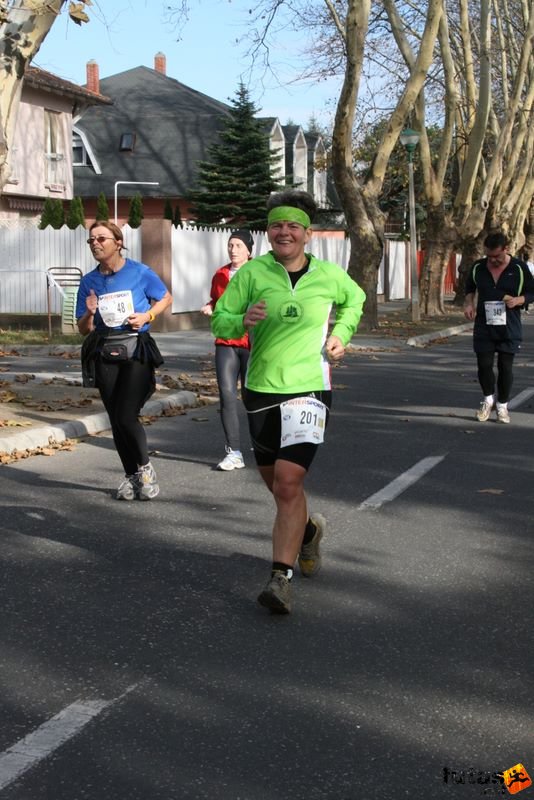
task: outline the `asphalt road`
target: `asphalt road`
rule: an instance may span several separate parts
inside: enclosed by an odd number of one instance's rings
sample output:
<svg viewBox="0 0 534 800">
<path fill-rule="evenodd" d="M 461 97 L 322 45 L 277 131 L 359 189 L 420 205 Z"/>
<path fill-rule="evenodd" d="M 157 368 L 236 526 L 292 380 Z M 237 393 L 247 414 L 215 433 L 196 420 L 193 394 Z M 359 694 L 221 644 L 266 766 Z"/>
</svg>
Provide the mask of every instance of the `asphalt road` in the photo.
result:
<svg viewBox="0 0 534 800">
<path fill-rule="evenodd" d="M 68 452 L 2 467 L 2 557 L 0 659 L 3 722 L 0 732 L 0 799 L 5 800 L 372 800 L 463 798 L 508 794 L 492 773 L 522 763 L 534 778 L 533 654 L 531 617 L 534 598 L 532 488 L 534 398 L 534 354 L 528 344 L 516 361 L 514 395 L 525 398 L 513 412 L 510 426 L 474 421 L 479 394 L 469 336 L 423 350 L 351 354 L 335 372 L 335 405 L 326 439 L 307 480 L 311 506 L 329 519 L 323 571 L 312 581 L 294 576 L 294 612 L 287 617 L 271 616 L 254 601 L 268 575 L 273 506 L 246 452 L 247 470 L 221 474 L 211 469 L 223 452 L 217 407 L 190 410 L 186 415 L 160 419 L 147 430 L 163 492 L 154 503 L 118 503 L 110 498 L 121 474 L 109 434 L 90 439 Z M 531 786 L 520 797 L 534 796 Z"/>
</svg>

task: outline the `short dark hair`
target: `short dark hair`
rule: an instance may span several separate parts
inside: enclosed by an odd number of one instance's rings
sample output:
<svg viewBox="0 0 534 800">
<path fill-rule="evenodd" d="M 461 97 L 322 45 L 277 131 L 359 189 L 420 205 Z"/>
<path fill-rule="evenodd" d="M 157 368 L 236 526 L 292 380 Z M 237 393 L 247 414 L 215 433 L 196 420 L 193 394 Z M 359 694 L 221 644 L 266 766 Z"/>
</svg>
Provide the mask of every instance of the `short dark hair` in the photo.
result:
<svg viewBox="0 0 534 800">
<path fill-rule="evenodd" d="M 293 190 L 289 189 L 274 193 L 270 195 L 267 201 L 267 213 L 275 208 L 282 206 L 289 206 L 297 208 L 305 212 L 309 217 L 312 222 L 317 210 L 317 204 L 311 195 L 307 192 L 299 190 Z"/>
<path fill-rule="evenodd" d="M 486 236 L 483 244 L 485 249 L 492 250 L 498 248 L 505 248 L 509 245 L 509 241 L 507 237 L 504 233 L 500 232 L 495 232 Z"/>
</svg>

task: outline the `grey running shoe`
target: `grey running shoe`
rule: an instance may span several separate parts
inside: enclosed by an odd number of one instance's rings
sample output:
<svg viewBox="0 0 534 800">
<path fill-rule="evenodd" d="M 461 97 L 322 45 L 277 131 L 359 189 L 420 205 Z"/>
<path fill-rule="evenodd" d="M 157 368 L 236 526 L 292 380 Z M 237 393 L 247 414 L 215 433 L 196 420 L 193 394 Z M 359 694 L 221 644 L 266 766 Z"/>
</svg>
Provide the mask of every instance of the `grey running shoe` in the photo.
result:
<svg viewBox="0 0 534 800">
<path fill-rule="evenodd" d="M 135 500 L 137 488 L 136 479 L 136 475 L 125 475 L 124 479 L 119 486 L 116 493 L 116 499 L 121 500 L 128 500 L 126 501 Z"/>
<path fill-rule="evenodd" d="M 322 559 L 320 551 L 320 543 L 326 532 L 326 519 L 320 514 L 312 514 L 309 518 L 316 527 L 316 532 L 312 540 L 308 543 L 302 545 L 298 558 L 299 567 L 303 576 L 308 577 L 312 577 L 320 570 L 322 563 Z"/>
<path fill-rule="evenodd" d="M 156 472 L 150 462 L 148 464 L 140 468 L 136 474 L 137 491 L 137 495 L 140 500 L 150 500 L 155 498 L 159 493 L 160 489 L 157 480 Z"/>
<path fill-rule="evenodd" d="M 493 408 L 493 404 L 486 400 L 484 400 L 480 405 L 480 409 L 477 411 L 476 416 L 479 422 L 483 422 L 487 421 L 491 414 Z"/>
<path fill-rule="evenodd" d="M 497 418 L 498 422 L 507 424 L 510 423 L 510 416 L 508 410 L 506 406 L 501 406 L 497 405 Z"/>
<path fill-rule="evenodd" d="M 291 608 L 291 586 L 290 579 L 282 572 L 276 570 L 264 589 L 260 594 L 257 599 L 260 604 L 275 613 L 282 614 L 286 614 L 290 612 Z"/>
<path fill-rule="evenodd" d="M 235 451 L 227 447 L 226 450 L 226 456 L 217 466 L 217 470 L 222 471 L 231 471 L 235 469 L 241 469 L 245 467 L 244 459 L 239 451 Z"/>
</svg>

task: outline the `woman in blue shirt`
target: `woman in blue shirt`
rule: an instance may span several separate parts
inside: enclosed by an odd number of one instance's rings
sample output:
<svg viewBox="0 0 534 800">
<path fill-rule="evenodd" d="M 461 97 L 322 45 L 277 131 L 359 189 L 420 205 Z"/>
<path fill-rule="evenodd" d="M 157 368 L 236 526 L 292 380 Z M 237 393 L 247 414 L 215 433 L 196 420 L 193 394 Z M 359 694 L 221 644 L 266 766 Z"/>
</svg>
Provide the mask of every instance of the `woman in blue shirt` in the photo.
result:
<svg viewBox="0 0 534 800">
<path fill-rule="evenodd" d="M 78 291 L 76 313 L 78 328 L 83 335 L 88 335 L 82 350 L 82 362 L 90 362 L 94 379 L 109 417 L 115 445 L 125 472 L 125 476 L 117 491 L 116 498 L 123 500 L 151 500 L 159 494 L 159 488 L 155 471 L 149 460 L 146 432 L 138 417 L 141 409 L 155 387 L 154 368 L 163 362 L 156 345 L 149 333 L 150 325 L 172 302 L 171 296 L 161 279 L 148 266 L 124 257 L 122 232 L 118 226 L 106 221 L 97 221 L 91 226 L 88 242 L 98 266 L 82 278 Z"/>
</svg>

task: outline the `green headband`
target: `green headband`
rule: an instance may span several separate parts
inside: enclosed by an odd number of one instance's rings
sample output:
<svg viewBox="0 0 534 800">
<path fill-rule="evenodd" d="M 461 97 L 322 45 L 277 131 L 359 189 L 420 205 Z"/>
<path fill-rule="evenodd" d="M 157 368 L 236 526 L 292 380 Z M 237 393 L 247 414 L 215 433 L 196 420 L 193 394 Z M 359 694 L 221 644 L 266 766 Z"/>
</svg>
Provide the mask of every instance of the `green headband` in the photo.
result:
<svg viewBox="0 0 534 800">
<path fill-rule="evenodd" d="M 298 208 L 289 206 L 279 206 L 269 211 L 267 219 L 268 225 L 273 223 L 282 221 L 295 222 L 301 225 L 305 228 L 309 228 L 311 224 L 311 220 L 307 213 Z"/>
</svg>

